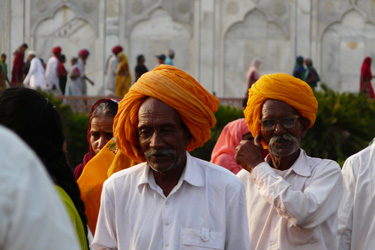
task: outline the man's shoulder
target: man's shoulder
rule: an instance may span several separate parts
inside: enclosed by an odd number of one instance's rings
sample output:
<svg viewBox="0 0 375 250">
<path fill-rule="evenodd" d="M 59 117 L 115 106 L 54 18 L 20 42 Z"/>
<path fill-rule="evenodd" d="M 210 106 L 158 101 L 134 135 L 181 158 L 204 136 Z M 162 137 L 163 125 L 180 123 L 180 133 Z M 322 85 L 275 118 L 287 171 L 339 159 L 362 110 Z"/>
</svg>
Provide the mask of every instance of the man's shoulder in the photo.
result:
<svg viewBox="0 0 375 250">
<path fill-rule="evenodd" d="M 373 165 L 375 168 L 375 144 L 372 144 L 364 149 L 353 155 L 352 155 L 346 159 L 344 166 L 349 166 L 353 167 L 355 166 L 359 168 L 370 165 Z"/>
<path fill-rule="evenodd" d="M 231 172 L 223 167 L 217 165 L 207 161 L 194 157 L 192 157 L 193 160 L 195 164 L 196 165 L 201 168 L 210 180 L 215 183 L 215 182 L 219 184 L 230 183 L 241 185 L 241 180 L 235 175 Z"/>
<path fill-rule="evenodd" d="M 340 166 L 336 161 L 328 159 L 318 158 L 316 157 L 306 156 L 308 160 L 308 165 L 310 166 L 312 173 L 317 172 L 330 172 L 335 171 L 333 172 L 341 173 L 341 170 Z"/>
</svg>

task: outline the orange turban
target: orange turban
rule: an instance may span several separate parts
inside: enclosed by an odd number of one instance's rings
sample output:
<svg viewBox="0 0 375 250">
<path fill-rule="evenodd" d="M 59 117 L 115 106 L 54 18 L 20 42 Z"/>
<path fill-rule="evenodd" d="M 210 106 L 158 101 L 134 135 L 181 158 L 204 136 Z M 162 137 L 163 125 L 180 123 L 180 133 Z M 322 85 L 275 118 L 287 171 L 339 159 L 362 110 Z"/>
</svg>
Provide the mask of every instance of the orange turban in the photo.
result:
<svg viewBox="0 0 375 250">
<path fill-rule="evenodd" d="M 247 126 L 254 137 L 260 134 L 260 129 L 259 118 L 260 120 L 262 106 L 265 100 L 272 99 L 283 101 L 294 108 L 304 117 L 310 121 L 309 127 L 313 126 L 314 122 L 315 122 L 318 103 L 310 86 L 305 82 L 288 74 L 282 73 L 264 75 L 257 80 L 249 90 L 249 96 L 246 109 L 244 111 Z"/>
<path fill-rule="evenodd" d="M 118 112 L 114 120 L 114 135 L 118 148 L 127 156 L 136 161 L 145 161 L 144 156 L 139 143 L 138 134 L 138 111 L 144 100 L 148 97 L 152 97 L 160 100 L 175 109 L 179 114 L 182 120 L 189 130 L 192 136 L 192 140 L 186 149 L 189 151 L 201 146 L 210 138 L 210 129 L 217 123 L 214 114 L 218 108 L 219 100 L 202 87 L 193 77 L 181 70 L 175 67 L 167 65 L 160 65 L 153 70 L 143 74 L 119 103 Z"/>
</svg>

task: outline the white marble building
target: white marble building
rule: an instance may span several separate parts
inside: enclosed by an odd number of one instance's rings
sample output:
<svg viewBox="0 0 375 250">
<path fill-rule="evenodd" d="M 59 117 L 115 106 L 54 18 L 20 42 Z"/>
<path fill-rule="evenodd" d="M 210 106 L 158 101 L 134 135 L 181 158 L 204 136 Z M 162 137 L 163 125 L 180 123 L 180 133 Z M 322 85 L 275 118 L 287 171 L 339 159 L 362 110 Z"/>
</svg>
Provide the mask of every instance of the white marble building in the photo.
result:
<svg viewBox="0 0 375 250">
<path fill-rule="evenodd" d="M 89 95 L 102 95 L 104 76 L 104 66 L 113 46 L 119 44 L 123 46 L 133 72 L 138 54 L 144 54 L 146 58 L 146 65 L 150 70 L 157 65 L 155 54 L 166 53 L 171 49 L 176 51 L 175 65 L 193 75 L 206 88 L 220 97 L 242 97 L 244 93 L 246 73 L 252 60 L 256 57 L 261 59 L 261 74 L 280 72 L 291 73 L 293 69 L 296 55 L 311 57 L 323 81 L 335 90 L 357 92 L 359 88 L 359 77 L 361 65 L 365 56 L 375 57 L 375 2 L 371 0 L 0 0 L 0 52 L 8 55 L 8 66 L 11 70 L 12 52 L 25 42 L 46 61 L 51 55 L 51 48 L 59 44 L 67 58 L 66 68 L 70 68 L 69 59 L 81 49 L 86 48 L 91 52 L 86 69 L 90 76 L 96 83 L 95 87 L 89 86 Z"/>
</svg>

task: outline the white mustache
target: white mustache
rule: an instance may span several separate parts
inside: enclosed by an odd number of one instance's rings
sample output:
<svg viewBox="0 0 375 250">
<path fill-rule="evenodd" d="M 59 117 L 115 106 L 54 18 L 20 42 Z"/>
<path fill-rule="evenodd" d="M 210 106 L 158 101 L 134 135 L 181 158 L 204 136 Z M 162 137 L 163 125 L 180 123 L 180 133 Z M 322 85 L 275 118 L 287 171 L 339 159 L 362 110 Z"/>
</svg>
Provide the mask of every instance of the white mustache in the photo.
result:
<svg viewBox="0 0 375 250">
<path fill-rule="evenodd" d="M 298 139 L 294 136 L 290 134 L 284 134 L 280 136 L 274 136 L 270 139 L 269 144 L 269 146 L 271 146 L 278 141 L 281 140 L 291 141 L 295 143 L 298 143 Z"/>
</svg>

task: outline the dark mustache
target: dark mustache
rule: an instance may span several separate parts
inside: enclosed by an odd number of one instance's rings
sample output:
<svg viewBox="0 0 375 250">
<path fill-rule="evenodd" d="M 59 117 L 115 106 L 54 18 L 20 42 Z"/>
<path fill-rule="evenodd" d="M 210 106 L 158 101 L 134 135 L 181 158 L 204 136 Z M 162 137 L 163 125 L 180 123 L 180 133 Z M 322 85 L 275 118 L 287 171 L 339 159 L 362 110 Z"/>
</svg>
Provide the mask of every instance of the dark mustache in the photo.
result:
<svg viewBox="0 0 375 250">
<path fill-rule="evenodd" d="M 151 149 L 146 152 L 145 153 L 145 157 L 162 156 L 169 157 L 167 156 L 172 156 L 176 155 L 176 152 L 174 150 L 170 149 Z"/>
<path fill-rule="evenodd" d="M 284 134 L 280 136 L 273 136 L 270 140 L 269 144 L 271 144 L 271 145 L 276 142 L 283 140 L 289 141 L 293 141 L 293 142 L 297 143 L 298 141 L 296 137 L 290 134 Z"/>
</svg>

